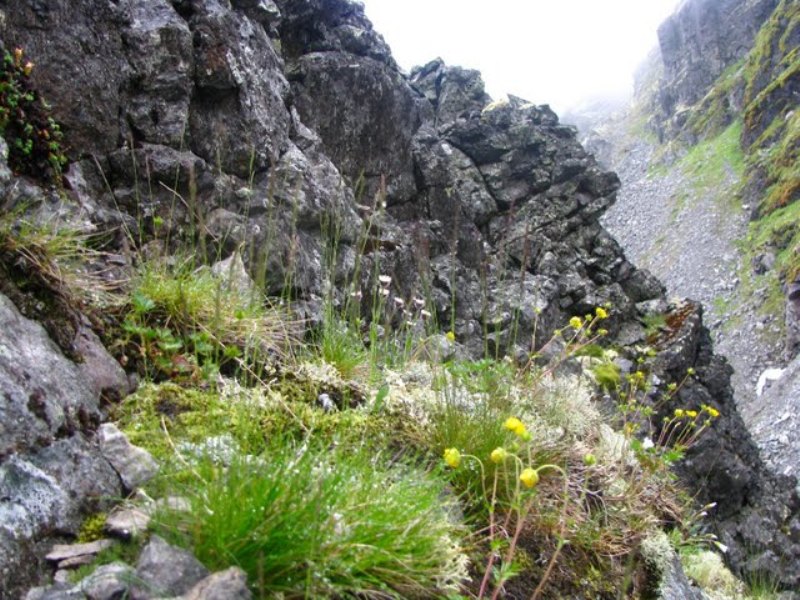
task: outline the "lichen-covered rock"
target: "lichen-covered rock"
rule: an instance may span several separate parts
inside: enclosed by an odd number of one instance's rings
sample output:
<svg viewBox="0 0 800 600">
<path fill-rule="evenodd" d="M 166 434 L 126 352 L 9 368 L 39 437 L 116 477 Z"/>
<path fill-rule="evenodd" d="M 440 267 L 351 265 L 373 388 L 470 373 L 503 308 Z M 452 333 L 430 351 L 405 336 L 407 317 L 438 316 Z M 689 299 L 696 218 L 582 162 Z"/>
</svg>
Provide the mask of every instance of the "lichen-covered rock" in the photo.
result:
<svg viewBox="0 0 800 600">
<path fill-rule="evenodd" d="M 79 433 L 52 444 L 34 453 L 14 455 L 0 463 L 0 588 L 13 595 L 35 583 L 44 567 L 42 556 L 47 550 L 39 545 L 41 540 L 53 535 L 77 534 L 84 514 L 107 508 L 122 492 L 118 477 L 111 467 L 100 455 L 96 447 L 84 440 Z"/>
<path fill-rule="evenodd" d="M 705 596 L 699 589 L 691 584 L 683 570 L 679 556 L 670 543 L 669 539 L 661 530 L 645 538 L 642 542 L 640 549 L 645 563 L 645 567 L 652 581 L 651 590 L 658 600 L 705 600 Z"/>
<path fill-rule="evenodd" d="M 87 355 L 85 364 L 76 364 L 66 358 L 40 325 L 24 317 L 7 297 L 0 295 L 0 551 L 0 587 L 18 591 L 28 582 L 35 581 L 41 558 L 35 543 L 48 535 L 77 533 L 84 512 L 101 509 L 122 493 L 117 475 L 89 438 L 101 416 L 100 399 L 109 389 L 120 395 L 124 380 L 113 361 L 89 331 L 85 330 L 77 347 Z"/>
</svg>

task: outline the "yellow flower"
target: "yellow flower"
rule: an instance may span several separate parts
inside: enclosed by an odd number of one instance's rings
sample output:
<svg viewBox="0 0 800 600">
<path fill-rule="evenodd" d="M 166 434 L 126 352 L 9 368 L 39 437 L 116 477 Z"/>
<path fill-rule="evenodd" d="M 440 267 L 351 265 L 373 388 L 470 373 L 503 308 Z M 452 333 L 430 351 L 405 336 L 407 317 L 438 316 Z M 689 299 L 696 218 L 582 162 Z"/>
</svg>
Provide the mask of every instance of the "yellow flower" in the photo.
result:
<svg viewBox="0 0 800 600">
<path fill-rule="evenodd" d="M 580 329 L 582 326 L 583 322 L 580 317 L 576 316 L 575 316 L 570 319 L 569 324 L 572 328 L 576 329 Z"/>
<path fill-rule="evenodd" d="M 444 459 L 447 465 L 452 468 L 456 468 L 460 465 L 461 459 L 461 455 L 458 449 L 454 448 L 449 448 L 444 450 Z"/>
<path fill-rule="evenodd" d="M 28 62 L 24 65 L 23 70 L 23 72 L 25 76 L 29 76 L 34 68 L 34 64 L 32 62 Z"/>
<path fill-rule="evenodd" d="M 695 375 L 696 371 L 694 368 L 691 367 L 687 369 L 687 375 L 691 376 Z"/>
<path fill-rule="evenodd" d="M 533 488 L 538 484 L 539 480 L 539 476 L 536 470 L 529 468 L 525 468 L 520 475 L 520 481 L 528 488 Z"/>
<path fill-rule="evenodd" d="M 499 464 L 503 462 L 507 458 L 508 454 L 506 450 L 502 447 L 498 447 L 492 451 L 490 457 L 493 463 Z"/>
<path fill-rule="evenodd" d="M 716 418 L 720 416 L 720 412 L 716 409 L 710 406 L 706 408 L 708 413 L 712 418 Z"/>
<path fill-rule="evenodd" d="M 453 331 L 448 331 L 445 335 L 446 339 L 450 342 L 455 342 L 455 335 Z"/>
<path fill-rule="evenodd" d="M 598 319 L 605 319 L 609 316 L 608 315 L 607 311 L 603 308 L 601 307 L 597 307 L 595 311 L 595 314 Z"/>
<path fill-rule="evenodd" d="M 504 427 L 522 438 L 527 432 L 525 425 L 516 417 L 509 417 L 504 423 Z"/>
<path fill-rule="evenodd" d="M 686 413 L 687 416 L 694 419 L 695 418 L 696 418 L 698 414 L 697 411 L 691 410 L 687 410 Z"/>
<path fill-rule="evenodd" d="M 674 413 L 675 417 L 680 418 L 684 417 L 685 413 L 686 412 L 682 409 L 675 409 Z"/>
</svg>

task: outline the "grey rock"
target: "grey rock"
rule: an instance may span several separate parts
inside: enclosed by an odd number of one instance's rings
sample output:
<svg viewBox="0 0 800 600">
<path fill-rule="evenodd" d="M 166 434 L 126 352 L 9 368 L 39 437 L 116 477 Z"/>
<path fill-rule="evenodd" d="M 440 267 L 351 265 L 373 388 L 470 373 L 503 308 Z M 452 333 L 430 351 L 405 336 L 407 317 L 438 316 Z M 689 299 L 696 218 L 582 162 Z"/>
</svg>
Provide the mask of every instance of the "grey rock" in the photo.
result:
<svg viewBox="0 0 800 600">
<path fill-rule="evenodd" d="M 133 490 L 142 485 L 154 477 L 158 470 L 158 464 L 147 451 L 131 444 L 123 433 L 114 425 L 110 423 L 105 423 L 98 429 L 98 438 L 103 455 L 118 473 L 125 487 L 129 490 Z"/>
<path fill-rule="evenodd" d="M 57 572 L 72 569 L 92 563 L 96 555 L 88 554 L 67 558 L 58 562 L 57 567 Z"/>
<path fill-rule="evenodd" d="M 221 280 L 223 289 L 233 292 L 243 298 L 250 298 L 254 294 L 255 288 L 255 283 L 250 276 L 246 269 L 240 253 L 235 252 L 227 258 L 212 265 L 211 270 L 214 276 Z"/>
<path fill-rule="evenodd" d="M 59 435 L 81 429 L 81 424 L 99 420 L 100 416 L 98 399 L 87 385 L 80 368 L 62 354 L 40 325 L 22 316 L 16 307 L 7 297 L 0 294 L 0 398 L 0 458 L 12 452 L 20 452 L 50 443 Z"/>
<path fill-rule="evenodd" d="M 112 368 L 90 373 L 66 358 L 40 325 L 25 318 L 5 296 L 0 296 L 0 453 L 0 585 L 14 594 L 33 582 L 43 565 L 36 541 L 54 532 L 76 533 L 84 513 L 103 509 L 121 494 L 119 479 L 97 449 L 81 432 L 88 431 L 100 418 L 99 397 L 107 389 L 119 393 L 118 373 Z M 88 333 L 79 347 L 86 351 L 89 364 L 109 365 L 110 358 Z"/>
<path fill-rule="evenodd" d="M 152 536 L 140 555 L 136 567 L 136 574 L 137 580 L 131 592 L 131 600 L 143 600 L 161 596 L 166 597 L 177 596 L 188 592 L 209 574 L 208 570 L 193 556 L 188 552 L 170 545 L 158 536 Z"/>
<path fill-rule="evenodd" d="M 76 587 L 88 600 L 114 600 L 118 598 L 125 598 L 129 592 L 132 585 L 136 580 L 135 572 L 130 566 L 116 562 L 100 566 L 80 582 Z"/>
<path fill-rule="evenodd" d="M 357 63 L 349 54 L 318 52 L 305 54 L 293 60 L 290 65 L 290 76 L 298 112 L 304 123 L 320 135 L 325 152 L 352 185 L 364 172 L 366 180 L 365 199 L 370 200 L 380 191 L 382 177 L 386 183 L 386 197 L 390 204 L 408 202 L 416 192 L 411 149 L 411 138 L 422 123 L 425 109 L 429 110 L 396 69 L 371 58 L 360 58 Z M 356 89 L 377 90 L 378 94 L 367 94 L 360 98 L 351 93 Z M 329 118 L 328 107 L 338 106 L 337 118 Z M 295 10 L 296 2 L 283 9 L 285 15 Z"/>
<path fill-rule="evenodd" d="M 59 562 L 68 559 L 78 557 L 95 555 L 112 546 L 114 542 L 106 539 L 102 539 L 93 542 L 74 544 L 61 544 L 55 545 L 45 557 L 48 561 Z"/>
<path fill-rule="evenodd" d="M 84 325 L 79 328 L 77 336 L 74 342 L 76 352 L 81 356 L 82 360 L 78 366 L 84 382 L 88 385 L 90 393 L 105 403 L 114 403 L 119 401 L 127 395 L 129 388 L 129 384 L 125 372 L 117 361 L 110 355 L 94 332 Z"/>
<path fill-rule="evenodd" d="M 58 584 L 58 585 L 34 588 L 28 591 L 24 597 L 25 600 L 85 600 L 86 597 L 80 590 L 65 584 Z"/>
<path fill-rule="evenodd" d="M 138 139 L 152 143 L 171 145 L 177 147 L 182 143 L 187 126 L 189 111 L 189 94 L 195 69 L 192 48 L 192 33 L 186 23 L 167 0 L 156 0 L 151 2 L 130 4 L 129 26 L 121 33 L 131 71 L 131 78 L 139 83 L 131 89 L 131 95 L 126 104 L 125 117 Z"/>
<path fill-rule="evenodd" d="M 0 135 L 0 191 L 2 191 L 4 197 L 4 187 L 10 180 L 12 174 L 7 164 L 8 152 L 8 147 L 4 138 Z"/>
<path fill-rule="evenodd" d="M 253 597 L 247 585 L 247 578 L 245 572 L 236 567 L 231 568 L 210 575 L 194 586 L 189 592 L 182 596 L 180 600 L 248 600 Z"/>
<path fill-rule="evenodd" d="M 484 84 L 480 72 L 474 70 L 455 67 L 448 68 L 442 59 L 436 59 L 421 67 L 415 67 L 410 74 L 410 82 L 417 89 L 422 92 L 435 108 L 436 112 L 436 123 L 449 123 L 472 112 L 480 111 L 492 100 L 485 91 Z"/>
<path fill-rule="evenodd" d="M 659 44 L 664 67 L 664 75 L 660 84 L 659 99 L 663 111 L 661 119 L 672 121 L 671 126 L 679 128 L 682 124 L 679 111 L 699 101 L 721 73 L 728 67 L 744 56 L 751 47 L 758 31 L 778 4 L 778 0 L 756 0 L 752 1 L 734 0 L 691 0 L 680 5 L 674 14 L 661 24 L 658 30 Z"/>
<path fill-rule="evenodd" d="M 220 164 L 227 172 L 248 178 L 255 171 L 263 170 L 287 149 L 290 118 L 285 102 L 289 87 L 283 73 L 283 65 L 264 29 L 236 11 L 209 8 L 192 17 L 190 24 L 194 37 L 195 93 L 190 110 L 191 149 L 211 164 Z"/>
<path fill-rule="evenodd" d="M 117 507 L 108 515 L 104 527 L 105 531 L 115 537 L 126 539 L 137 536 L 146 531 L 150 521 L 150 510 L 139 508 L 135 506 L 128 506 L 126 507 Z"/>
<path fill-rule="evenodd" d="M 779 441 L 779 435 L 785 435 L 790 439 L 796 439 L 800 432 L 800 367 L 800 358 L 795 358 L 785 369 L 779 379 L 775 381 L 741 411 L 755 440 L 758 444 L 764 457 L 778 473 L 795 477 L 800 476 L 798 469 L 800 462 L 800 448 L 795 444 L 784 444 Z"/>
</svg>

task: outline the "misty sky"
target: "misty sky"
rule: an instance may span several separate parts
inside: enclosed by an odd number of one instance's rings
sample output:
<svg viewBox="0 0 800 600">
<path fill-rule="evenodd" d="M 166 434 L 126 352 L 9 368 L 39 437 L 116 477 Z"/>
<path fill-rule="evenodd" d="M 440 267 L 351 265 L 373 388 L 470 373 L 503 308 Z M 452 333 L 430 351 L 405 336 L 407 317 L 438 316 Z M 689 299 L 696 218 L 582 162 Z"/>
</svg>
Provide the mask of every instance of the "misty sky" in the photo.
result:
<svg viewBox="0 0 800 600">
<path fill-rule="evenodd" d="M 680 0 L 363 0 L 367 15 L 389 44 L 398 63 L 406 70 L 440 56 L 449 64 L 481 69 L 488 93 L 496 99 L 509 92 L 539 104 L 550 103 L 558 112 L 594 95 L 620 94 L 632 88 L 632 72 L 657 42 L 656 29 L 678 4 Z"/>
</svg>

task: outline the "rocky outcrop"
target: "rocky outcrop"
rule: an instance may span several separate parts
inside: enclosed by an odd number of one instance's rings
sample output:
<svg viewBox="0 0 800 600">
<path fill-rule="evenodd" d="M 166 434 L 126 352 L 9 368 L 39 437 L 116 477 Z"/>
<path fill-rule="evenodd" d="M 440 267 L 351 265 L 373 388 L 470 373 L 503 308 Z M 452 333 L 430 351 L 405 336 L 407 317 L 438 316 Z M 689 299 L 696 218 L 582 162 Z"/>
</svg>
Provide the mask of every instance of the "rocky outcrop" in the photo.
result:
<svg viewBox="0 0 800 600">
<path fill-rule="evenodd" d="M 37 64 L 35 79 L 62 122 L 73 161 L 66 174 L 67 192 L 79 214 L 97 228 L 136 231 L 136 235 L 117 240 L 122 250 L 131 240 L 144 246 L 190 244 L 215 260 L 239 251 L 252 276 L 271 294 L 284 293 L 312 323 L 320 318 L 323 295 L 330 290 L 339 304 L 356 291 L 371 299 L 378 273 L 392 277 L 390 295 L 404 302 L 422 297 L 440 323 L 452 324 L 456 338 L 476 357 L 488 352 L 524 357 L 571 317 L 610 305 L 609 334 L 622 346 L 645 341 L 640 320 L 664 294 L 663 286 L 647 272 L 634 268 L 597 219 L 614 201 L 620 180 L 600 167 L 550 109 L 515 98 L 489 104 L 478 73 L 433 62 L 406 76 L 399 71 L 382 39 L 371 28 L 360 5 L 343 0 L 257 2 L 204 0 L 109 3 L 98 10 L 91 1 L 0 1 L 0 34 L 7 46 L 22 46 Z M 727 370 L 711 352 L 698 314 L 680 347 L 678 363 L 662 368 L 666 375 L 695 364 L 704 369 L 693 391 L 698 401 L 723 403 L 732 420 L 711 437 L 713 465 L 691 457 L 686 467 L 690 481 L 703 481 L 709 493 L 726 501 L 720 528 L 735 522 L 729 541 L 739 549 L 752 544 L 754 532 L 738 527 L 737 516 L 774 508 L 793 517 L 798 508 L 782 489 L 767 506 L 769 484 L 725 395 Z M 800 563 L 781 537 L 780 548 L 767 541 L 757 546 L 760 556 L 786 550 L 791 564 L 780 576 L 795 582 Z M 339 262 L 328 266 L 323 259 L 333 236 Z M 733 564 L 746 568 L 738 553 Z M 400 310 L 387 316 L 400 321 Z"/>
<path fill-rule="evenodd" d="M 731 370 L 725 360 L 714 354 L 709 332 L 702 324 L 702 307 L 690 303 L 675 307 L 667 317 L 668 328 L 654 340 L 660 351 L 654 369 L 660 379 L 667 381 L 679 381 L 691 367 L 697 374 L 688 377 L 675 396 L 663 403 L 665 389 L 659 389 L 653 399 L 657 412 L 654 422 L 658 423 L 678 409 L 700 410 L 702 406 L 710 406 L 721 412 L 709 435 L 700 436 L 677 469 L 685 482 L 703 482 L 696 488 L 698 501 L 704 504 L 716 503 L 710 517 L 715 521 L 715 532 L 728 549 L 726 559 L 739 572 L 748 577 L 765 576 L 778 585 L 795 590 L 800 584 L 800 541 L 797 534 L 800 529 L 800 500 L 794 473 L 780 474 L 762 461 L 759 450 L 737 409 L 730 383 Z"/>
</svg>

